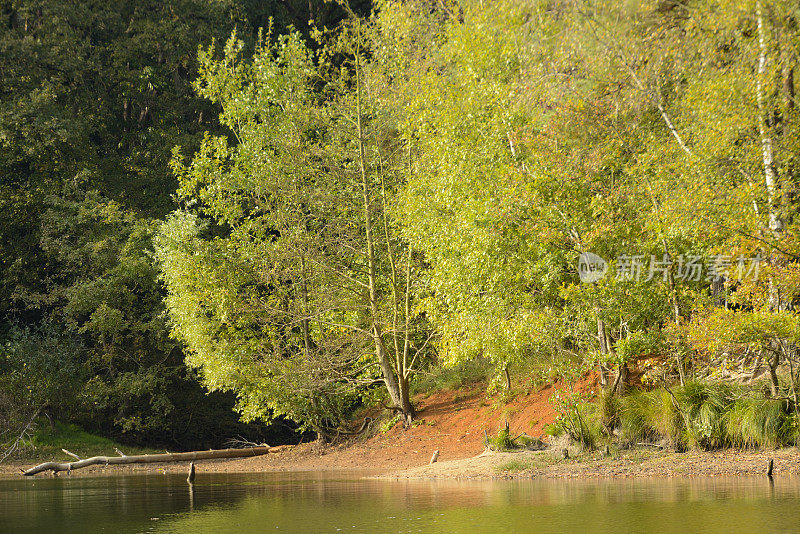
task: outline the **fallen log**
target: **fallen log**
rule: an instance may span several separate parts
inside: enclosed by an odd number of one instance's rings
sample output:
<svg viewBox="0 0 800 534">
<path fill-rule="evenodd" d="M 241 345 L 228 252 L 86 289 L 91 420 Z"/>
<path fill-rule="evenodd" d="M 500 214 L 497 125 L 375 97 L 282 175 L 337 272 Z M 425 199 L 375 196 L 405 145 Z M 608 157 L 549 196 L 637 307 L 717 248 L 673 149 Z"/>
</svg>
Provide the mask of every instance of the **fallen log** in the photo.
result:
<svg viewBox="0 0 800 534">
<path fill-rule="evenodd" d="M 161 454 L 111 457 L 98 456 L 67 463 L 53 462 L 42 463 L 23 472 L 24 476 L 31 476 L 46 471 L 56 473 L 60 471 L 69 471 L 93 465 L 115 465 L 141 463 L 157 463 L 190 461 L 258 456 L 266 454 L 277 449 L 269 446 L 250 447 L 252 448 L 228 449 Z"/>
</svg>

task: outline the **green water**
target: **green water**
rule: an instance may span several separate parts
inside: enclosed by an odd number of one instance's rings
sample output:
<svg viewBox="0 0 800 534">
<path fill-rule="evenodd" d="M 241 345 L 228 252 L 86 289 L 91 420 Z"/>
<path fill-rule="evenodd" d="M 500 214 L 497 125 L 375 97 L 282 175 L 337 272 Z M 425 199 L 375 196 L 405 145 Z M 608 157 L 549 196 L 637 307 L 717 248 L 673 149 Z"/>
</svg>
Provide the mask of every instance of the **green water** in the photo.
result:
<svg viewBox="0 0 800 534">
<path fill-rule="evenodd" d="M 704 532 L 800 532 L 800 478 L 778 478 L 772 484 L 765 478 L 673 480 L 570 481 L 556 480 L 494 481 L 390 481 L 361 478 L 352 474 L 276 473 L 240 475 L 200 473 L 191 490 L 183 475 L 137 475 L 112 477 L 0 480 L 0 533 L 148 533 L 247 534 L 279 532 L 314 533 L 357 532 L 384 533 L 424 532 L 429 533 L 528 532 L 587 533 Z"/>
</svg>

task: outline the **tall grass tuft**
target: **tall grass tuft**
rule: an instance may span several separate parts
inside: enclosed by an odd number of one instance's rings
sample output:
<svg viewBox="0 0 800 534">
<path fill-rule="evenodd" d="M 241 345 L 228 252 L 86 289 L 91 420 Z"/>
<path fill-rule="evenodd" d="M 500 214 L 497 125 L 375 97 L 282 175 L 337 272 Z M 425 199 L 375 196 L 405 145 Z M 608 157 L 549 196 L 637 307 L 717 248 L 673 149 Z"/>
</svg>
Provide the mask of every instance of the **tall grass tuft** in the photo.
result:
<svg viewBox="0 0 800 534">
<path fill-rule="evenodd" d="M 675 397 L 669 391 L 661 389 L 648 393 L 652 399 L 651 420 L 653 427 L 659 436 L 668 441 L 671 446 L 677 449 L 683 449 L 685 445 L 683 438 L 684 431 L 686 427 L 686 422 L 682 411 L 679 406 Z"/>
<path fill-rule="evenodd" d="M 597 416 L 602 427 L 609 435 L 614 428 L 616 428 L 621 424 L 621 417 L 622 403 L 620 398 L 608 389 L 603 389 L 598 396 L 596 401 L 597 407 Z"/>
<path fill-rule="evenodd" d="M 691 382 L 682 387 L 649 391 L 635 391 L 614 401 L 602 398 L 598 400 L 598 420 L 605 424 L 616 420 L 615 430 L 621 443 L 628 444 L 644 441 L 665 440 L 677 449 L 698 448 L 707 450 L 725 447 L 778 447 L 796 443 L 798 436 L 798 422 L 792 406 L 788 401 L 764 398 L 759 389 L 724 383 Z M 616 419 L 611 418 L 612 413 L 618 414 Z M 615 413 L 611 410 L 614 406 L 618 407 Z"/>
<path fill-rule="evenodd" d="M 732 385 L 721 383 L 688 382 L 683 388 L 678 388 L 675 393 L 679 410 L 684 421 L 684 443 L 692 448 L 711 449 L 720 448 L 727 444 L 727 436 L 725 431 L 724 416 L 734 398 Z"/>
<path fill-rule="evenodd" d="M 656 436 L 657 432 L 653 424 L 653 400 L 649 392 L 635 391 L 630 394 L 623 397 L 619 400 L 620 408 L 620 420 L 618 428 L 619 437 L 621 442 L 627 444 L 632 444 L 637 442 L 649 440 Z"/>
<path fill-rule="evenodd" d="M 732 445 L 744 448 L 758 447 L 775 448 L 788 443 L 794 438 L 794 431 L 793 416 L 788 413 L 786 401 L 781 400 L 750 397 L 744 397 L 736 400 L 727 414 L 726 429 Z"/>
</svg>

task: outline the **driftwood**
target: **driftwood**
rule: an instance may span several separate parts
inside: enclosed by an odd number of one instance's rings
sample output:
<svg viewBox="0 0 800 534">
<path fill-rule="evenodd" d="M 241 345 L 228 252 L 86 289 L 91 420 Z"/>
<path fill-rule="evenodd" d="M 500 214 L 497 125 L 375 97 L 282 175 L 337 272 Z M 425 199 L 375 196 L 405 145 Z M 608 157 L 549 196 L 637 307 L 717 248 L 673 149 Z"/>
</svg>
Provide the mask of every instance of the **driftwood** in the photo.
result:
<svg viewBox="0 0 800 534">
<path fill-rule="evenodd" d="M 258 456 L 266 454 L 277 449 L 268 446 L 239 449 L 228 449 L 162 454 L 125 456 L 113 457 L 99 456 L 67 463 L 51 462 L 43 463 L 22 472 L 26 476 L 31 476 L 46 471 L 56 473 L 60 471 L 69 471 L 93 465 L 115 465 L 141 463 L 156 463 L 190 461 Z"/>
</svg>

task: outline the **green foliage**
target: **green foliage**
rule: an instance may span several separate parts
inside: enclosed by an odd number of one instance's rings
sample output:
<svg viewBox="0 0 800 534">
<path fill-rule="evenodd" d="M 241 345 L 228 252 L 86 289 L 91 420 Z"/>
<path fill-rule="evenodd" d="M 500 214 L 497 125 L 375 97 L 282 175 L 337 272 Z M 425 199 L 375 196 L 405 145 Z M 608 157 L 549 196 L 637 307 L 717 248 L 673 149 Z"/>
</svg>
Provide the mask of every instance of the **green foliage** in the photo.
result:
<svg viewBox="0 0 800 534">
<path fill-rule="evenodd" d="M 21 428 L 38 408 L 51 406 L 58 413 L 68 413 L 76 407 L 77 394 L 86 374 L 86 370 L 82 363 L 84 350 L 79 341 L 52 325 L 46 325 L 37 330 L 14 328 L 10 333 L 9 338 L 0 349 L 0 397 L 3 405 L 0 438 L 6 432 Z"/>
<path fill-rule="evenodd" d="M 442 24 L 435 13 L 427 20 L 414 5 L 386 2 L 378 14 L 387 53 L 379 59 L 394 68 L 401 64 L 403 82 L 390 85 L 387 106 L 398 111 L 403 136 L 413 140 L 411 160 L 415 170 L 397 207 L 407 238 L 424 253 L 432 268 L 426 271 L 423 306 L 441 333 L 440 351 L 447 365 L 481 356 L 490 360 L 495 367 L 494 388 L 503 382 L 502 371 L 510 365 L 559 350 L 564 328 L 556 307 L 558 285 L 564 280 L 561 265 L 567 260 L 557 245 L 559 238 L 546 236 L 539 243 L 527 238 L 538 230 L 526 227 L 525 216 L 516 205 L 533 192 L 514 170 L 515 159 L 508 149 L 508 133 L 526 118 L 521 110 L 524 103 L 512 97 L 517 89 L 516 78 L 522 69 L 517 36 L 524 23 L 520 8 L 509 4 L 483 12 L 474 5 L 465 5 L 463 22 L 450 19 Z M 425 51 L 411 35 L 427 35 Z"/>
<path fill-rule="evenodd" d="M 790 311 L 774 312 L 766 310 L 738 311 L 718 308 L 709 310 L 690 324 L 688 330 L 688 338 L 700 352 L 712 354 L 726 349 L 737 348 L 748 348 L 755 351 L 761 351 L 781 342 L 788 343 L 800 343 L 800 315 Z"/>
<path fill-rule="evenodd" d="M 519 446 L 513 441 L 509 428 L 503 428 L 494 436 L 489 436 L 485 445 L 490 450 L 503 452 L 517 449 Z"/>
<path fill-rule="evenodd" d="M 342 3 L 243 0 L 99 3 L 22 0 L 2 3 L 0 46 L 0 206 L 6 219 L 0 230 L 0 341 L 22 359 L 0 362 L 0 403 L 21 407 L 65 395 L 70 419 L 127 439 L 173 439 L 201 397 L 199 382 L 217 393 L 234 394 L 245 420 L 286 416 L 322 430 L 338 424 L 357 403 L 377 400 L 382 379 L 391 398 L 411 417 L 408 387 L 419 367 L 432 367 L 422 389 L 459 386 L 486 374 L 490 392 L 502 389 L 508 372 L 563 379 L 557 427 L 589 447 L 596 439 L 594 420 L 626 441 L 664 437 L 679 446 L 770 445 L 786 443 L 797 427 L 785 407 L 714 384 L 689 383 L 673 391 L 600 397 L 596 415 L 573 377 L 556 376 L 579 359 L 618 369 L 643 357 L 710 364 L 719 354 L 756 354 L 769 360 L 774 397 L 779 397 L 778 365 L 787 361 L 795 385 L 800 323 L 792 310 L 800 298 L 800 220 L 797 201 L 800 124 L 794 86 L 799 35 L 793 3 L 700 0 L 689 6 L 647 2 L 481 2 L 377 1 L 372 15 L 366 2 Z M 591 283 L 580 282 L 575 262 L 587 251 L 609 260 L 606 277 Z M 38 393 L 25 389 L 27 380 L 59 375 L 61 365 L 74 371 L 64 388 L 50 381 Z M 736 273 L 736 257 L 765 258 L 759 276 Z M 624 277 L 625 258 L 641 262 L 641 270 Z M 678 366 L 657 366 L 669 384 Z M 703 274 L 686 273 L 690 260 L 703 267 Z M 209 396 L 209 411 L 227 397 Z M 716 281 L 708 268 L 728 270 Z M 256 38 L 256 27 L 274 24 Z"/>
<path fill-rule="evenodd" d="M 478 358 L 457 363 L 452 366 L 433 366 L 429 372 L 421 374 L 412 387 L 413 394 L 424 393 L 431 393 L 442 390 L 456 390 L 463 387 L 487 382 L 489 376 L 493 373 L 489 360 Z"/>
<path fill-rule="evenodd" d="M 192 84 L 198 73 L 197 47 L 228 35 L 235 26 L 252 41 L 252 19 L 276 14 L 276 28 L 283 30 L 292 23 L 289 8 L 306 23 L 308 4 L 261 2 L 258 10 L 248 0 L 180 1 L 59 2 L 22 0 L 0 3 L 0 70 L 4 73 L 0 85 L 0 204 L 5 220 L 0 227 L 0 343 L 17 343 L 17 328 L 37 337 L 42 330 L 55 330 L 63 340 L 63 350 L 80 345 L 75 361 L 75 380 L 64 380 L 63 402 L 46 410 L 93 431 L 125 440 L 191 447 L 218 446 L 233 434 L 259 435 L 237 423 L 229 396 L 204 396 L 196 375 L 185 367 L 181 348 L 167 336 L 162 289 L 153 264 L 151 239 L 161 217 L 176 207 L 172 196 L 177 185 L 168 165 L 174 145 L 196 149 L 205 131 L 220 132 L 216 107 L 195 93 Z M 18 398 L 18 375 L 0 376 L 0 398 Z M 331 22 L 341 19 L 342 10 L 313 7 L 317 20 Z M 52 369 L 62 363 L 60 351 L 52 351 Z M 15 429 L 0 423 L 0 433 Z"/>
<path fill-rule="evenodd" d="M 724 298 L 761 309 L 775 289 L 788 301 L 798 294 L 796 255 L 796 231 L 788 229 L 761 240 L 770 218 L 789 224 L 797 204 L 785 196 L 777 200 L 764 166 L 764 146 L 775 143 L 776 171 L 782 184 L 797 183 L 789 147 L 797 145 L 795 110 L 779 83 L 791 62 L 780 50 L 797 44 L 797 31 L 781 22 L 793 8 L 787 3 L 770 4 L 764 16 L 750 3 L 701 2 L 682 13 L 643 2 L 548 5 L 540 3 L 464 3 L 458 18 L 411 1 L 381 3 L 377 21 L 386 55 L 375 59 L 395 77 L 390 89 L 402 134 L 414 141 L 415 174 L 404 190 L 399 214 L 411 245 L 423 251 L 429 264 L 421 304 L 442 336 L 440 347 L 446 362 L 453 363 L 482 355 L 494 363 L 496 375 L 492 385 L 502 384 L 502 370 L 548 355 L 561 359 L 567 352 L 602 354 L 603 363 L 616 366 L 640 356 L 685 356 L 683 332 L 675 326 L 671 335 L 662 335 L 662 328 Z M 733 261 L 736 255 L 773 255 L 769 282 L 738 279 L 732 262 L 723 296 L 709 290 L 708 268 L 716 254 Z M 609 260 L 609 273 L 596 283 L 578 283 L 574 266 L 579 254 L 589 250 Z M 615 275 L 624 256 L 642 259 L 643 270 L 629 278 Z M 754 85 L 752 73 L 759 54 L 765 54 L 766 73 Z M 686 262 L 690 257 L 703 264 L 702 276 L 686 276 Z M 599 321 L 606 325 L 608 346 L 602 351 L 596 334 Z M 650 271 L 646 267 L 666 258 L 671 267 Z M 764 36 L 755 31 L 757 17 L 766 30 Z M 766 110 L 781 121 L 761 120 Z"/>
<path fill-rule="evenodd" d="M 408 390 L 413 365 L 425 359 L 427 324 L 413 306 L 411 288 L 418 265 L 398 234 L 389 210 L 403 179 L 401 144 L 392 131 L 383 126 L 370 96 L 375 82 L 364 70 L 361 47 L 365 45 L 359 20 L 352 20 L 328 44 L 324 33 L 317 36 L 325 45 L 315 54 L 297 33 L 258 43 L 251 61 L 242 61 L 242 42 L 232 35 L 218 60 L 214 46 L 201 50 L 198 92 L 222 107 L 220 121 L 232 131 L 236 139 L 208 135 L 188 166 L 176 149 L 172 166 L 180 181 L 179 196 L 194 208 L 174 212 L 161 227 L 156 254 L 168 292 L 167 302 L 174 337 L 186 345 L 188 364 L 198 369 L 207 388 L 236 392 L 239 409 L 246 420 L 283 415 L 321 431 L 342 423 L 355 403 L 374 393 L 368 385 L 384 382 L 392 402 L 412 417 Z M 334 71 L 333 55 L 346 64 Z"/>
<path fill-rule="evenodd" d="M 396 414 L 389 418 L 379 427 L 379 431 L 384 434 L 388 432 L 396 426 L 400 422 L 401 418 L 401 414 Z"/>
<path fill-rule="evenodd" d="M 586 369 L 581 366 L 564 365 L 560 370 L 559 380 L 549 400 L 556 413 L 556 419 L 546 431 L 552 436 L 567 434 L 571 440 L 588 449 L 595 449 L 601 434 L 601 426 L 596 404 L 591 401 L 595 393 L 579 387 L 578 380 L 584 376 Z"/>
</svg>

